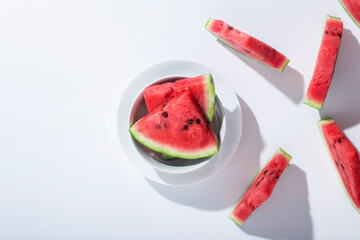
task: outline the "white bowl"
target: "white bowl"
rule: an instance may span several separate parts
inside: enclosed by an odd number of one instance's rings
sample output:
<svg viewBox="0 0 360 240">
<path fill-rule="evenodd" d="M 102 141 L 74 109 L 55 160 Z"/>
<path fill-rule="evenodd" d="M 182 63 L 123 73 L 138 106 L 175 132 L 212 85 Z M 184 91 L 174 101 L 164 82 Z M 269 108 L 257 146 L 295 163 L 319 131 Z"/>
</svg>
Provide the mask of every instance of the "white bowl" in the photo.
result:
<svg viewBox="0 0 360 240">
<path fill-rule="evenodd" d="M 168 61 L 153 66 L 143 71 L 132 81 L 124 92 L 119 105 L 117 122 L 119 139 L 124 151 L 130 162 L 137 166 L 144 176 L 156 182 L 169 185 L 187 185 L 197 183 L 209 178 L 225 166 L 232 156 L 237 146 L 241 136 L 242 126 L 241 109 L 237 97 L 231 88 L 221 76 L 213 71 L 196 63 L 185 61 Z M 212 126 L 220 141 L 220 149 L 218 153 L 210 157 L 196 160 L 179 159 L 163 160 L 159 154 L 143 146 L 134 139 L 128 131 L 129 127 L 136 121 L 147 114 L 143 93 L 144 88 L 152 84 L 178 79 L 184 77 L 194 77 L 211 72 L 214 81 L 216 97 L 215 104 L 215 112 Z"/>
<path fill-rule="evenodd" d="M 161 171 L 169 173 L 184 173 L 188 172 L 193 171 L 203 166 L 211 157 L 202 158 L 198 159 L 183 159 L 179 158 L 165 159 L 164 160 L 161 154 L 146 147 L 132 138 L 133 141 L 137 149 L 144 158 L 150 164 L 155 168 Z M 215 110 L 213 118 L 211 125 L 219 141 L 219 145 L 221 146 L 221 140 L 225 134 L 225 130 L 226 126 L 222 124 L 225 116 L 223 108 L 221 102 L 217 96 L 215 99 Z M 129 127 L 141 118 L 148 114 L 142 91 L 137 97 L 133 103 L 130 114 L 130 122 Z M 183 77 L 172 77 L 168 78 L 162 79 L 155 81 L 152 85 L 176 80 L 185 78 Z"/>
</svg>

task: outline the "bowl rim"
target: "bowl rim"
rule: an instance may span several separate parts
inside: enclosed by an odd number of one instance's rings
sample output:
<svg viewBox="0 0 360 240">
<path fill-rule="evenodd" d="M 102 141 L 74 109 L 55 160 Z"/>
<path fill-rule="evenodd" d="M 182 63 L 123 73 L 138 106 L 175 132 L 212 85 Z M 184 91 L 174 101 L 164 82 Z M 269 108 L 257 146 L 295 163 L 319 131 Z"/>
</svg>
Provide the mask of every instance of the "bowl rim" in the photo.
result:
<svg viewBox="0 0 360 240">
<path fill-rule="evenodd" d="M 128 85 L 124 90 L 119 102 L 116 122 L 120 144 L 128 160 L 140 170 L 144 176 L 156 182 L 168 185 L 187 185 L 205 180 L 210 177 L 223 168 L 233 155 L 240 140 L 242 129 L 242 116 L 240 104 L 233 90 L 222 76 L 206 67 L 194 62 L 183 60 L 173 60 L 171 61 L 161 62 L 147 68 L 138 74 Z M 226 130 L 229 123 L 235 128 L 236 132 L 230 135 L 227 130 L 223 138 L 223 143 L 225 143 L 226 137 L 233 135 L 231 145 L 227 146 L 221 145 L 219 152 L 202 163 L 185 167 L 173 166 L 162 163 L 155 160 L 152 164 L 145 160 L 143 155 L 134 147 L 134 143 L 131 135 L 128 131 L 128 126 L 130 126 L 130 115 L 134 102 L 145 88 L 153 83 L 162 79 L 177 76 L 184 76 L 188 77 L 201 75 L 207 73 L 211 73 L 213 77 L 213 82 L 215 86 L 215 91 L 224 108 L 224 103 L 222 98 L 226 98 L 226 104 L 228 109 L 224 109 L 224 119 L 222 129 Z M 218 159 L 221 151 L 226 159 Z M 229 119 L 230 115 L 234 115 L 236 122 L 235 124 L 233 120 Z M 155 163 L 161 167 L 154 167 Z M 217 157 L 216 161 L 212 160 Z M 218 89 L 220 87 L 224 89 Z"/>
</svg>

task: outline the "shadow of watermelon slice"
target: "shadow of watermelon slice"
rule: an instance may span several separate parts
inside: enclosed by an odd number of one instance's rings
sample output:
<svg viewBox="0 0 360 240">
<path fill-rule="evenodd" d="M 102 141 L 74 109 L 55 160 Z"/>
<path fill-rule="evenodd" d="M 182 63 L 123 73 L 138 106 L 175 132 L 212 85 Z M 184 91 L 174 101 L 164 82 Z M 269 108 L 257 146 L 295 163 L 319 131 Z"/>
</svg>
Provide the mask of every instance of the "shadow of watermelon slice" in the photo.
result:
<svg viewBox="0 0 360 240">
<path fill-rule="evenodd" d="M 261 75 L 290 99 L 295 103 L 298 104 L 300 103 L 303 97 L 304 85 L 304 79 L 303 75 L 293 68 L 289 64 L 283 72 L 273 71 L 274 70 L 249 58 L 229 47 L 221 41 L 217 40 L 219 44 L 240 59 L 247 65 Z"/>
</svg>

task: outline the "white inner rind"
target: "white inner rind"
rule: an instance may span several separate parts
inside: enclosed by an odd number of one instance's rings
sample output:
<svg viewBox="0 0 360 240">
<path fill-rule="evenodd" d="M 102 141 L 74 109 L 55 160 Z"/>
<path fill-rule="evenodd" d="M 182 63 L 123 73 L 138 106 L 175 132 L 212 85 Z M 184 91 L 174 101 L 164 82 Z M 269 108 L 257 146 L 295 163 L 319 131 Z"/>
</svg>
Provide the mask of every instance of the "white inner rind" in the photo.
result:
<svg viewBox="0 0 360 240">
<path fill-rule="evenodd" d="M 303 103 L 312 107 L 319 110 L 321 109 L 323 104 L 321 104 L 309 99 L 310 98 L 306 97 L 305 98 Z"/>
<path fill-rule="evenodd" d="M 230 219 L 234 221 L 238 226 L 240 226 L 245 222 L 238 220 L 240 219 L 236 218 L 237 217 L 233 215 L 233 212 L 230 216 Z"/>
</svg>

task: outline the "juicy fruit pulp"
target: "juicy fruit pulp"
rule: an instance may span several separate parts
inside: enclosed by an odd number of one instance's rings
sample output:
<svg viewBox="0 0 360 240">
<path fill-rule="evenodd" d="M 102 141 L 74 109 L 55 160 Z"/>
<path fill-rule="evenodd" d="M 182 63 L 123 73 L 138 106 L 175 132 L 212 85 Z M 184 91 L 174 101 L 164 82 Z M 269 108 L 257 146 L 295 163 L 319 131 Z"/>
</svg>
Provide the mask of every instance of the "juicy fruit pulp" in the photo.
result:
<svg viewBox="0 0 360 240">
<path fill-rule="evenodd" d="M 200 107 L 205 114 L 209 122 L 211 122 L 213 117 L 214 112 L 215 98 L 215 93 L 214 88 L 212 82 L 212 78 L 211 74 L 205 74 L 194 78 L 190 78 L 178 80 L 174 82 L 169 82 L 161 84 L 151 86 L 147 87 L 144 91 L 144 97 L 148 112 L 152 112 L 156 108 L 163 105 L 172 98 L 186 91 L 190 91 L 200 106 Z"/>
<path fill-rule="evenodd" d="M 226 23 L 220 20 L 216 20 L 210 18 L 207 23 L 205 27 L 210 32 L 227 45 L 239 52 L 262 63 L 282 72 L 288 64 L 289 60 L 282 54 L 270 46 L 259 40 L 232 27 Z"/>
<path fill-rule="evenodd" d="M 339 0 L 342 5 L 343 6 L 345 10 L 358 27 L 360 27 L 360 1 L 356 0 Z"/>
<path fill-rule="evenodd" d="M 338 18 L 327 16 L 327 18 L 324 32 L 313 75 L 310 83 L 308 88 L 304 103 L 310 106 L 319 110 L 321 109 L 325 100 L 331 81 L 333 73 L 342 36 L 343 30 L 343 22 Z"/>
<path fill-rule="evenodd" d="M 358 212 L 360 213 L 360 161 L 358 152 L 351 142 L 347 139 L 333 119 L 319 120 L 319 127 L 328 152 L 330 156 L 332 162 L 341 182 L 345 189 L 349 198 Z"/>
<path fill-rule="evenodd" d="M 192 159 L 206 157 L 215 154 L 218 150 L 218 143 L 217 138 L 208 122 L 204 117 L 202 112 L 196 101 L 190 92 L 187 91 L 171 99 L 165 104 L 157 108 L 131 126 L 129 130 L 133 137 L 141 143 L 151 149 L 164 154 L 179 158 Z"/>
<path fill-rule="evenodd" d="M 241 226 L 247 218 L 251 215 L 253 211 L 264 203 L 270 196 L 278 181 L 278 180 L 282 173 L 287 167 L 292 157 L 280 148 L 274 155 L 266 165 L 258 174 L 248 188 L 244 194 L 231 214 L 230 217 L 235 223 Z"/>
</svg>

